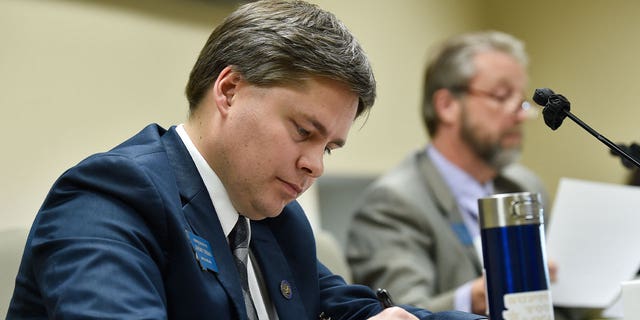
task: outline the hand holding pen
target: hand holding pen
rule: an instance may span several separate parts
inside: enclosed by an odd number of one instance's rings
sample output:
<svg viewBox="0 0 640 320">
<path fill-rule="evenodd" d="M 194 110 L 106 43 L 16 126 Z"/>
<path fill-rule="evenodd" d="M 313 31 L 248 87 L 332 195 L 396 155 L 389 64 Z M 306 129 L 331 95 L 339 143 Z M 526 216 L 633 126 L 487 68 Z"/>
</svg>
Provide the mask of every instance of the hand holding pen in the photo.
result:
<svg viewBox="0 0 640 320">
<path fill-rule="evenodd" d="M 379 288 L 376 292 L 377 298 L 383 308 L 383 311 L 368 320 L 417 320 L 419 319 L 407 311 L 399 307 L 395 307 L 390 295 L 386 289 Z"/>
<path fill-rule="evenodd" d="M 380 301 L 382 307 L 384 308 L 388 308 L 394 306 L 394 304 L 392 300 L 390 295 L 386 289 L 378 288 L 376 292 L 377 299 Z"/>
</svg>

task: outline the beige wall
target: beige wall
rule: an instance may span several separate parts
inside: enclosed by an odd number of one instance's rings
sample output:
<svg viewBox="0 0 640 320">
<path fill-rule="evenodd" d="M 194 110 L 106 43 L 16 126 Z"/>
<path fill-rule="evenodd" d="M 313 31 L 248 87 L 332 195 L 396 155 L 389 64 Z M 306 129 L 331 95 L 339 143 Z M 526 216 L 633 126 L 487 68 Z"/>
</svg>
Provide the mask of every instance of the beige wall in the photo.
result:
<svg viewBox="0 0 640 320">
<path fill-rule="evenodd" d="M 0 131 L 4 141 L 0 161 L 0 226 L 29 225 L 52 183 L 67 168 L 90 154 L 108 149 L 135 133 L 148 123 L 157 122 L 165 126 L 180 122 L 185 118 L 187 105 L 183 92 L 188 73 L 212 26 L 233 9 L 230 5 L 205 5 L 196 1 L 135 1 L 136 7 L 124 5 L 133 1 L 74 1 L 0 0 L 0 91 L 0 117 L 3 121 Z"/>
<path fill-rule="evenodd" d="M 193 1 L 136 1 L 133 7 L 130 1 L 70 1 L 0 0 L 0 38 L 4 41 L 0 54 L 1 117 L 4 121 L 0 133 L 5 139 L 0 166 L 0 227 L 29 225 L 49 187 L 64 170 L 90 154 L 108 149 L 152 122 L 166 126 L 184 121 L 187 106 L 182 92 L 190 69 L 213 26 L 233 8 L 229 1 L 220 1 L 216 4 Z M 400 6 L 393 1 L 359 1 L 319 0 L 318 4 L 335 12 L 359 38 L 371 57 L 380 85 L 380 99 L 366 126 L 356 125 L 347 149 L 327 162 L 330 172 L 379 172 L 389 167 L 408 150 L 423 143 L 423 134 L 417 114 L 418 95 L 425 48 L 436 39 L 478 25 L 475 7 L 466 1 L 403 1 Z"/>
<path fill-rule="evenodd" d="M 487 12 L 493 13 L 489 24 L 513 32 L 526 41 L 532 58 L 531 88 L 548 87 L 566 96 L 573 103 L 570 111 L 613 142 L 640 142 L 640 129 L 637 124 L 640 119 L 637 96 L 640 91 L 640 84 L 637 80 L 640 73 L 640 44 L 637 40 L 640 30 L 638 15 L 640 11 L 640 1 L 582 1 L 578 0 L 564 1 L 543 0 L 534 2 L 497 0 L 490 0 Z M 629 171 L 622 167 L 619 160 L 609 155 L 609 149 L 568 118 L 555 132 L 545 126 L 541 118 L 527 126 L 527 144 L 523 161 L 540 173 L 551 190 L 555 191 L 558 178 L 564 176 L 598 181 L 618 183 L 623 182 Z"/>
<path fill-rule="evenodd" d="M 233 8 L 229 0 L 207 5 L 204 1 L 150 0 L 126 1 L 0 0 L 0 117 L 4 120 L 0 132 L 4 139 L 0 164 L 0 228 L 30 224 L 49 187 L 64 170 L 90 154 L 108 149 L 152 122 L 166 126 L 184 121 L 187 107 L 183 90 L 190 68 L 213 26 Z M 488 27 L 512 32 L 526 41 L 532 57 L 532 87 L 547 86 L 570 97 L 577 115 L 614 141 L 628 142 L 639 139 L 635 123 L 638 111 L 632 107 L 637 85 L 632 79 L 640 70 L 635 58 L 640 50 L 635 38 L 640 24 L 631 19 L 640 7 L 635 1 L 544 1 L 529 2 L 498 0 L 430 0 L 373 1 L 369 0 L 315 0 L 320 6 L 336 13 L 357 36 L 370 56 L 379 84 L 379 99 L 366 124 L 359 122 L 354 125 L 347 148 L 332 155 L 326 162 L 329 174 L 373 174 L 382 172 L 395 164 L 410 150 L 423 145 L 426 140 L 418 112 L 423 65 L 427 49 L 438 40 L 457 32 Z M 568 121 L 556 132 L 550 132 L 539 119 L 527 125 L 527 142 L 523 162 L 539 172 L 553 192 L 559 176 L 567 176 L 609 182 L 620 182 L 625 172 L 604 146 Z"/>
</svg>

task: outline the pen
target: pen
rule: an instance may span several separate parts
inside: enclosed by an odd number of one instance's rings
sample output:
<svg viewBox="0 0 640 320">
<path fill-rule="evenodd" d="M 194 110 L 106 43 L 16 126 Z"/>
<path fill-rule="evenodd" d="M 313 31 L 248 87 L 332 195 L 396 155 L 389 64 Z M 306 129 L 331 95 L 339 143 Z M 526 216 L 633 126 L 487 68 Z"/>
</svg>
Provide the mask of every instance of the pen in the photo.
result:
<svg viewBox="0 0 640 320">
<path fill-rule="evenodd" d="M 390 295 L 386 289 L 378 288 L 376 292 L 377 299 L 378 299 L 380 303 L 383 308 L 388 308 L 394 306 L 394 304 L 392 300 Z"/>
</svg>

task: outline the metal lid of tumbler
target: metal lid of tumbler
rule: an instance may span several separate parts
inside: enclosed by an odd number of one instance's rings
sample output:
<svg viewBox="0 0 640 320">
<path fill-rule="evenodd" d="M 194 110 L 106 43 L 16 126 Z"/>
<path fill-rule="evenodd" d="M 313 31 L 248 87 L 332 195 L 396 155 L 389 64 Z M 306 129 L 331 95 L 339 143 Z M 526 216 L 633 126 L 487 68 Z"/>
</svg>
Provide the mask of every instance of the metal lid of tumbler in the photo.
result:
<svg viewBox="0 0 640 320">
<path fill-rule="evenodd" d="M 544 219 L 543 214 L 543 204 L 539 193 L 524 192 L 519 193 L 497 194 L 489 197 L 478 199 L 480 225 L 482 229 L 508 226 L 512 226 L 532 224 L 542 224 Z"/>
</svg>

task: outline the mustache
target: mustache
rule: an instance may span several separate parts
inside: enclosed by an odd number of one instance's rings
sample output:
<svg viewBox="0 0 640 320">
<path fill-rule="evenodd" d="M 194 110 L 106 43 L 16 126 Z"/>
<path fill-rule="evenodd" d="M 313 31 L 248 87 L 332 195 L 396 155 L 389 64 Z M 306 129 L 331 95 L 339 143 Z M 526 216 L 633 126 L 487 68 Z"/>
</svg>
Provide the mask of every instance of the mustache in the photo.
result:
<svg viewBox="0 0 640 320">
<path fill-rule="evenodd" d="M 515 134 L 523 135 L 523 130 L 522 128 L 518 126 L 519 127 L 515 127 L 508 129 L 510 130 L 504 131 L 501 135 L 501 136 L 505 136 Z"/>
</svg>

